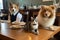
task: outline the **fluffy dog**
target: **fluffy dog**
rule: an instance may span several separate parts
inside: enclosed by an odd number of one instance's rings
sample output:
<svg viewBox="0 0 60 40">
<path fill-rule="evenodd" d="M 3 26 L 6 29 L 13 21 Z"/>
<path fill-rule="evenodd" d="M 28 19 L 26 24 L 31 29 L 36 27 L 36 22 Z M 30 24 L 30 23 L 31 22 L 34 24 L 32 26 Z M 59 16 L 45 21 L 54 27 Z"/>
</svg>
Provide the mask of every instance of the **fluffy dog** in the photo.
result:
<svg viewBox="0 0 60 40">
<path fill-rule="evenodd" d="M 42 7 L 41 5 L 41 8 L 37 17 L 37 18 L 39 25 L 41 25 L 43 28 L 51 30 L 54 30 L 54 27 L 52 26 L 54 23 L 56 16 L 55 9 L 56 9 L 54 5 L 50 5 L 50 6 L 43 5 Z"/>
</svg>

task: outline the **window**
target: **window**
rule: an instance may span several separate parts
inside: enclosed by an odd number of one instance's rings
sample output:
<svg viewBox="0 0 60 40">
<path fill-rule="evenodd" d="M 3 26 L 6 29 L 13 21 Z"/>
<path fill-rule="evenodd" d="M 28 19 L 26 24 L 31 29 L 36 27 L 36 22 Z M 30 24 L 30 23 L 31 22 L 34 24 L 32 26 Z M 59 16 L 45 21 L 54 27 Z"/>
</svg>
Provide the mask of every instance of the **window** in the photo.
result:
<svg viewBox="0 0 60 40">
<path fill-rule="evenodd" d="M 0 0 L 0 9 L 3 9 L 3 0 Z"/>
</svg>

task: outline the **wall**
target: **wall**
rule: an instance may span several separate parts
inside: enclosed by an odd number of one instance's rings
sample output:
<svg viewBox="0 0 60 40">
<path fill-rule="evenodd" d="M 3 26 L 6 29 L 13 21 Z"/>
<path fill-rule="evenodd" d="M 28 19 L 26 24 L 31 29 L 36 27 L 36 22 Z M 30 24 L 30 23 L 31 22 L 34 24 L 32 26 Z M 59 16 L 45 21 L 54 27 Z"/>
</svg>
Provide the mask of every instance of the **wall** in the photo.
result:
<svg viewBox="0 0 60 40">
<path fill-rule="evenodd" d="M 20 6 L 24 5 L 29 6 L 32 4 L 33 5 L 40 5 L 41 4 L 41 0 L 8 0 L 8 2 L 12 2 L 19 3 Z"/>
<path fill-rule="evenodd" d="M 5 6 L 10 6 L 9 5 L 10 2 L 19 3 L 19 6 L 26 5 L 27 6 L 31 6 L 31 4 L 34 5 L 38 6 L 39 5 L 43 5 L 41 4 L 45 5 L 49 5 L 53 4 L 53 1 L 46 2 L 42 2 L 42 0 L 4 0 L 4 3 L 5 5 L 4 4 L 5 8 L 8 8 Z M 60 0 L 56 0 L 58 4 L 58 2 Z"/>
</svg>

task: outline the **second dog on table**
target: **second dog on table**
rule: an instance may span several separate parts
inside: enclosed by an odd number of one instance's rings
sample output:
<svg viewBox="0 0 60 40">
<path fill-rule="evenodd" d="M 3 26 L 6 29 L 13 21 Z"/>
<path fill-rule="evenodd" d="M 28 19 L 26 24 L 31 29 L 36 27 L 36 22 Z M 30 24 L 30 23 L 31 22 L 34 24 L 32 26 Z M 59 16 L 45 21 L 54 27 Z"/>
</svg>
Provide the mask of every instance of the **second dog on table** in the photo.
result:
<svg viewBox="0 0 60 40">
<path fill-rule="evenodd" d="M 50 6 L 43 5 L 42 7 L 41 5 L 41 8 L 37 17 L 37 18 L 39 25 L 40 25 L 44 28 L 50 30 L 54 30 L 54 29 L 53 25 L 56 17 L 56 9 L 54 5 L 50 5 Z"/>
</svg>

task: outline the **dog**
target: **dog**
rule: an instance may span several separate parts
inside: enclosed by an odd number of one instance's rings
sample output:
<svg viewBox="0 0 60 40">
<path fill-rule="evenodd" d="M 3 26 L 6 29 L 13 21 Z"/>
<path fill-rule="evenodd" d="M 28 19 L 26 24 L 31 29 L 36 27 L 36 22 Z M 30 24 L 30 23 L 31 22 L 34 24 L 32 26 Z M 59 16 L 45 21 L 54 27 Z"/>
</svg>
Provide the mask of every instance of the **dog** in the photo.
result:
<svg viewBox="0 0 60 40">
<path fill-rule="evenodd" d="M 41 8 L 38 14 L 37 19 L 38 22 L 41 27 L 42 25 L 42 28 L 50 30 L 54 30 L 54 29 L 53 25 L 56 17 L 56 7 L 54 5 L 46 6 L 48 5 L 45 5 L 41 6 Z"/>
<path fill-rule="evenodd" d="M 37 35 L 39 34 L 38 27 L 38 22 L 36 18 L 31 17 L 31 28 L 33 33 Z"/>
<path fill-rule="evenodd" d="M 19 11 L 19 5 L 16 3 L 12 3 L 8 4 L 10 5 L 9 9 L 10 15 L 16 16 L 12 19 L 12 17 L 10 17 L 10 19 L 13 23 L 15 21 L 20 22 L 22 18 L 22 15 Z M 8 19 L 9 19 L 9 18 L 8 17 Z"/>
<path fill-rule="evenodd" d="M 21 21 L 24 21 L 21 19 L 23 19 L 22 15 L 23 17 L 22 13 L 19 12 L 19 5 L 16 3 L 11 3 L 8 5 L 10 5 L 9 9 L 10 15 L 9 13 L 8 20 L 12 21 L 11 22 L 11 24 L 16 25 L 25 25 L 25 23 Z M 17 28 L 19 28 L 18 26 Z M 22 23 L 24 24 L 21 24 Z M 14 26 L 14 28 L 15 28 L 15 27 Z"/>
</svg>

